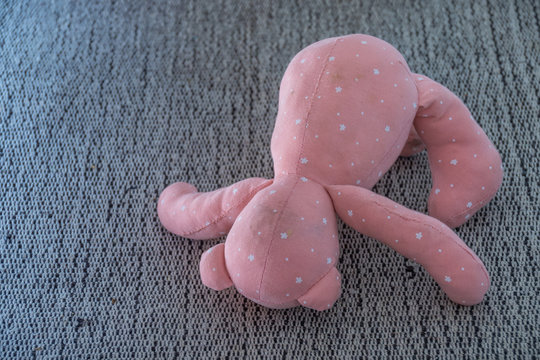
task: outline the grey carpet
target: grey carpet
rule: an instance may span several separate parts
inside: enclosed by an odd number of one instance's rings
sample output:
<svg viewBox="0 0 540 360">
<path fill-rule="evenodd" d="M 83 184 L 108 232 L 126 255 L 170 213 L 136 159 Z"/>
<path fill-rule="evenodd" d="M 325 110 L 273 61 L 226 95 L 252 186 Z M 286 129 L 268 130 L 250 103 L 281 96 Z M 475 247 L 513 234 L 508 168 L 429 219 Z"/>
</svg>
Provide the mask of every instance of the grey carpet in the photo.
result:
<svg viewBox="0 0 540 360">
<path fill-rule="evenodd" d="M 459 358 L 482 359 L 507 358 L 532 359 L 539 355 L 540 292 L 539 279 L 539 79 L 540 75 L 539 2 L 518 0 L 461 2 L 311 1 L 302 4 L 289 1 L 177 1 L 46 1 L 4 2 L 0 9 L 0 343 L 1 359 L 24 358 L 263 358 Z M 161 228 L 156 215 L 156 200 L 161 190 L 173 181 L 189 181 L 205 192 L 253 176 L 272 177 L 270 139 L 276 114 L 279 82 L 289 60 L 303 47 L 322 38 L 355 32 L 372 34 L 389 41 L 403 53 L 412 69 L 442 82 L 463 99 L 502 154 L 506 173 L 503 185 L 495 199 L 457 232 L 479 255 L 492 275 L 492 288 L 483 304 L 466 308 L 451 303 L 420 267 L 380 244 L 339 223 L 342 246 L 339 269 L 343 275 L 343 295 L 331 312 L 318 313 L 303 308 L 275 311 L 258 306 L 230 289 L 217 294 L 201 285 L 197 267 L 201 253 L 220 240 L 200 242 L 177 238 Z M 425 153 L 409 159 L 400 159 L 374 190 L 414 209 L 425 212 L 431 177 Z"/>
</svg>

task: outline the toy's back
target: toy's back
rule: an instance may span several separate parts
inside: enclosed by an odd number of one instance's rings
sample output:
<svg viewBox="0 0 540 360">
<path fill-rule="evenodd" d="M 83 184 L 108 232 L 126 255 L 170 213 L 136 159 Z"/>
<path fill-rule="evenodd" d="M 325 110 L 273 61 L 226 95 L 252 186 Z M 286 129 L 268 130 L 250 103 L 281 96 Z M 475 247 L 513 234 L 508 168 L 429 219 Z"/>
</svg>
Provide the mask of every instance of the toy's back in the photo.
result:
<svg viewBox="0 0 540 360">
<path fill-rule="evenodd" d="M 281 84 L 278 115 L 272 141 L 272 154 L 274 159 L 276 179 L 287 173 L 296 173 L 313 179 L 323 184 L 352 184 L 371 188 L 396 160 L 405 144 L 417 110 L 418 95 L 414 80 L 401 54 L 389 44 L 379 39 L 366 35 L 356 34 L 342 37 L 327 39 L 308 46 L 295 56 L 288 67 Z"/>
</svg>

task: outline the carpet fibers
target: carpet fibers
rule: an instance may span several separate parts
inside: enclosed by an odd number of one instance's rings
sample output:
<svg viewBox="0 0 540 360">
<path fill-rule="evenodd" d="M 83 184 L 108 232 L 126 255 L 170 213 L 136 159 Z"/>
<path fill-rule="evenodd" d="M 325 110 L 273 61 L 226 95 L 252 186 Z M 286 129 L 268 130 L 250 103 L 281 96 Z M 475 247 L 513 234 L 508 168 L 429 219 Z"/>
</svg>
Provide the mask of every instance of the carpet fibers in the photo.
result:
<svg viewBox="0 0 540 360">
<path fill-rule="evenodd" d="M 229 358 L 342 359 L 374 358 L 533 359 L 540 354 L 539 215 L 539 183 L 540 3 L 536 1 L 324 1 L 59 1 L 3 1 L 0 16 L 0 358 L 75 359 Z M 252 176 L 273 177 L 270 145 L 281 77 L 290 59 L 302 48 L 320 39 L 350 33 L 365 33 L 385 39 L 403 53 L 412 70 L 437 80 L 461 97 L 502 154 L 505 171 L 503 186 L 493 201 L 455 232 L 484 260 L 493 284 L 484 302 L 471 308 L 452 304 L 421 267 L 339 222 L 341 250 L 338 268 L 343 276 L 343 294 L 331 311 L 320 313 L 304 308 L 273 310 L 256 305 L 232 289 L 217 293 L 201 285 L 197 266 L 203 251 L 222 240 L 192 241 L 173 236 L 161 227 L 156 214 L 156 200 L 162 188 L 175 181 L 189 181 L 206 192 Z M 425 212 L 431 180 L 425 152 L 415 157 L 399 159 L 373 190 L 413 209 Z"/>
</svg>

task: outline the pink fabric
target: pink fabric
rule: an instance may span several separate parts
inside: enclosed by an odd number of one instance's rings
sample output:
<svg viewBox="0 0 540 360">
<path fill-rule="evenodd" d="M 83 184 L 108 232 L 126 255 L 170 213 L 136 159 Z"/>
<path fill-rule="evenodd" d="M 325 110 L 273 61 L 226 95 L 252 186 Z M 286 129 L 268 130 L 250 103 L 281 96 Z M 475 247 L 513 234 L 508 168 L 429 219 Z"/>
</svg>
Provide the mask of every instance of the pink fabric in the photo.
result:
<svg viewBox="0 0 540 360">
<path fill-rule="evenodd" d="M 428 204 L 429 213 L 452 227 L 456 227 L 464 223 L 473 214 L 486 204 L 495 194 L 501 185 L 502 181 L 502 165 L 499 153 L 483 131 L 473 119 L 469 111 L 457 97 L 447 89 L 424 76 L 416 75 L 416 80 L 420 98 L 420 107 L 414 123 L 421 139 L 427 147 L 430 167 L 432 173 L 433 185 Z"/>
<path fill-rule="evenodd" d="M 466 305 L 476 304 L 481 301 L 489 286 L 489 277 L 485 268 L 481 261 L 447 225 L 432 217 L 408 209 L 382 196 L 376 194 L 368 190 L 349 185 L 333 185 L 328 187 L 337 213 L 347 224 L 364 234 L 375 238 L 405 256 L 421 264 L 441 287 L 446 294 L 455 302 Z"/>
<path fill-rule="evenodd" d="M 481 261 L 447 226 L 459 226 L 492 198 L 500 185 L 502 177 L 501 161 L 496 149 L 475 122 L 462 102 L 446 88 L 424 76 L 411 73 L 401 54 L 386 42 L 367 35 L 350 35 L 320 41 L 305 48 L 292 59 L 281 83 L 278 114 L 271 147 L 275 171 L 275 180 L 248 179 L 211 193 L 199 193 L 193 186 L 183 183 L 173 184 L 164 190 L 158 202 L 159 217 L 166 228 L 181 236 L 196 239 L 212 238 L 228 233 L 226 242 L 206 251 L 201 260 L 201 278 L 206 285 L 217 290 L 233 285 L 245 296 L 262 305 L 275 308 L 285 308 L 300 305 L 318 310 L 329 309 L 340 295 L 340 276 L 336 266 L 339 250 L 335 212 L 352 227 L 382 242 L 423 265 L 453 301 L 466 305 L 478 304 L 489 287 L 489 278 Z M 426 147 L 433 176 L 433 187 L 429 201 L 430 217 L 405 208 L 369 191 L 401 154 L 407 156 L 420 152 Z"/>
</svg>

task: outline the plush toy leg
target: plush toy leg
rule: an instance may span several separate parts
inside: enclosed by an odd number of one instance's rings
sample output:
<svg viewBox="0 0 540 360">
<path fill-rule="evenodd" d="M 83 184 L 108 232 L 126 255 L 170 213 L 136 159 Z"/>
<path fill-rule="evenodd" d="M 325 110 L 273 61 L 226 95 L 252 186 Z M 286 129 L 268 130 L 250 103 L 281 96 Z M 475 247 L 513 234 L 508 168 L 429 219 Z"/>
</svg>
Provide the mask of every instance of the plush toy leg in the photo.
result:
<svg viewBox="0 0 540 360">
<path fill-rule="evenodd" d="M 158 201 L 158 215 L 164 227 L 175 234 L 192 239 L 206 239 L 218 237 L 227 233 L 238 215 L 253 196 L 261 189 L 271 184 L 272 180 L 257 178 L 252 178 L 244 180 L 225 188 L 205 193 L 199 193 L 195 187 L 189 184 L 180 182 L 168 186 L 162 193 Z"/>
<path fill-rule="evenodd" d="M 300 297 L 297 300 L 302 306 L 321 311 L 331 308 L 332 306 L 339 297 L 341 293 L 341 276 L 337 269 L 334 266 L 328 273 L 313 286 L 309 289 L 307 293 Z"/>
<path fill-rule="evenodd" d="M 414 126 L 412 126 L 406 143 L 400 155 L 400 156 L 407 157 L 417 154 L 421 152 L 425 149 L 425 146 L 415 129 Z"/>
<path fill-rule="evenodd" d="M 363 188 L 349 185 L 338 185 L 326 187 L 333 200 L 335 209 L 344 222 L 364 234 L 373 237 L 407 257 L 421 264 L 430 274 L 448 296 L 454 302 L 465 305 L 471 305 L 481 302 L 489 287 L 489 278 L 486 270 L 481 261 L 449 227 L 434 218 L 408 209 L 386 198 Z"/>
<path fill-rule="evenodd" d="M 200 263 L 200 272 L 202 281 L 204 285 L 218 291 L 229 287 L 233 284 L 226 269 L 224 253 L 224 244 L 222 243 L 209 249 L 202 255 Z"/>
<path fill-rule="evenodd" d="M 421 75 L 416 75 L 415 79 L 419 94 L 418 111 L 415 118 L 414 125 L 427 149 L 433 182 L 433 186 L 428 203 L 429 214 L 439 219 L 451 227 L 456 227 L 462 224 L 473 214 L 487 203 L 495 194 L 502 182 L 502 169 L 500 155 L 486 135 L 474 120 L 468 110 L 458 97 L 441 85 Z"/>
</svg>

